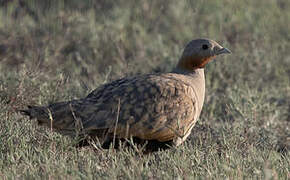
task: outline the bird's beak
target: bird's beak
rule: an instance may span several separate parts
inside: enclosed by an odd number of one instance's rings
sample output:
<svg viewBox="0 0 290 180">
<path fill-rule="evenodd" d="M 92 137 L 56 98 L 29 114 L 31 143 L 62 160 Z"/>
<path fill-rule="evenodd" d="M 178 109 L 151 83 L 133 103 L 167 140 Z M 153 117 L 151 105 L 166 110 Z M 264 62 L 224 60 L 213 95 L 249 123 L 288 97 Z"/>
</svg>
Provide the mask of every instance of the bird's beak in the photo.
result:
<svg viewBox="0 0 290 180">
<path fill-rule="evenodd" d="M 215 54 L 215 55 L 226 54 L 230 54 L 231 52 L 229 49 L 221 47 L 221 48 L 216 51 Z"/>
</svg>

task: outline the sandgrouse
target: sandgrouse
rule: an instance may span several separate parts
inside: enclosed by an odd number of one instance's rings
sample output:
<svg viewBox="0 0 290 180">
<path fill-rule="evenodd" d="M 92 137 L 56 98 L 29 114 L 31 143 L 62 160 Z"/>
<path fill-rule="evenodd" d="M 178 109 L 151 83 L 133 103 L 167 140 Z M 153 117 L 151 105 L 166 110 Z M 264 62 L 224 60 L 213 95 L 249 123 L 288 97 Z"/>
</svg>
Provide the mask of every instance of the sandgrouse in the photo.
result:
<svg viewBox="0 0 290 180">
<path fill-rule="evenodd" d="M 191 132 L 201 112 L 203 106 L 205 93 L 205 85 L 204 68 L 206 64 L 220 54 L 231 53 L 228 49 L 223 47 L 213 40 L 205 39 L 196 39 L 187 44 L 177 65 L 171 73 L 163 73 L 149 74 L 123 78 L 101 86 L 93 91 L 86 97 L 82 99 L 56 103 L 48 106 L 30 106 L 25 110 L 21 110 L 22 114 L 27 115 L 31 118 L 36 118 L 39 123 L 47 126 L 63 134 L 73 136 L 88 137 L 101 140 L 104 144 L 113 140 L 118 139 L 136 138 L 140 141 L 155 142 L 161 144 L 169 143 L 174 146 L 177 146 L 184 142 Z"/>
</svg>

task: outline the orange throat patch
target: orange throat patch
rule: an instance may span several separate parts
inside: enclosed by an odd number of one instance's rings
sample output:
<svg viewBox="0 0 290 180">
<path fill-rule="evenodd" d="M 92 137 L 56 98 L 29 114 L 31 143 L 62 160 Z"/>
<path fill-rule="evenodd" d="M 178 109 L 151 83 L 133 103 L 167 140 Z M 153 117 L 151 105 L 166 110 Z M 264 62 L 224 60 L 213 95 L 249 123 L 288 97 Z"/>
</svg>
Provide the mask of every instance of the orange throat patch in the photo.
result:
<svg viewBox="0 0 290 180">
<path fill-rule="evenodd" d="M 212 60 L 215 56 L 211 56 L 213 57 L 202 58 L 198 58 L 188 57 L 180 59 L 179 64 L 178 62 L 177 68 L 179 68 L 185 70 L 190 71 L 200 68 L 204 68 L 207 63 Z"/>
</svg>

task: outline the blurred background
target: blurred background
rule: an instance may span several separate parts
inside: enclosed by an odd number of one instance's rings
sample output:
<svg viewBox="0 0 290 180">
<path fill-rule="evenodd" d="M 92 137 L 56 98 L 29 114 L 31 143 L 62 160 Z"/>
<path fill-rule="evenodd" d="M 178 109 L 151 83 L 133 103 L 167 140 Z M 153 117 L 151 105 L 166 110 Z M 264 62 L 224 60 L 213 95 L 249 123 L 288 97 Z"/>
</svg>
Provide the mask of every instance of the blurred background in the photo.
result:
<svg viewBox="0 0 290 180">
<path fill-rule="evenodd" d="M 29 104 L 40 104 L 45 105 L 51 102 L 69 100 L 82 97 L 100 85 L 118 78 L 139 74 L 170 71 L 176 64 L 186 43 L 195 38 L 211 38 L 232 51 L 232 55 L 219 57 L 206 66 L 206 100 L 200 120 L 195 128 L 187 146 L 196 146 L 215 153 L 234 151 L 234 157 L 241 160 L 246 155 L 252 157 L 262 157 L 265 150 L 287 154 L 290 144 L 290 31 L 290 0 L 244 1 L 221 0 L 217 1 L 191 0 L 139 0 L 81 0 L 0 0 L 0 119 L 2 139 L 9 144 L 0 148 L 3 152 L 10 148 L 17 152 L 26 150 L 18 148 L 22 143 L 33 141 L 37 128 L 30 121 L 14 113 L 16 109 L 22 108 Z M 280 175 L 289 172 L 289 168 L 270 165 Z M 52 143 L 49 138 L 41 138 L 37 146 L 43 149 L 48 142 Z M 252 164 L 259 169 L 264 169 L 264 162 Z M 17 139 L 27 132 L 32 132 L 24 139 Z M 244 169 L 250 177 L 255 174 Z M 16 132 L 9 132 L 13 126 Z M 243 164 L 236 164 L 243 170 Z M 58 137 L 59 142 L 63 142 L 62 137 Z M 11 172 L 7 168 L 4 172 Z M 186 169 L 186 163 L 182 168 Z"/>
</svg>

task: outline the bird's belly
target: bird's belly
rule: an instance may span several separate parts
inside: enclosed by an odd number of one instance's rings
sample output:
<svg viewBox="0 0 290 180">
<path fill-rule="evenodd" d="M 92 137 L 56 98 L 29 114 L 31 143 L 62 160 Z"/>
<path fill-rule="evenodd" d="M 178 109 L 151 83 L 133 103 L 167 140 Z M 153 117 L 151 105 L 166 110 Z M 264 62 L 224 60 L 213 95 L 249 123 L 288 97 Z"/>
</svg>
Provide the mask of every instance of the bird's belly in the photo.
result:
<svg viewBox="0 0 290 180">
<path fill-rule="evenodd" d="M 158 118 L 160 119 L 154 122 L 159 122 L 153 125 L 149 122 L 141 123 L 137 123 L 129 125 L 124 126 L 120 125 L 115 129 L 115 134 L 120 138 L 124 138 L 137 137 L 141 139 L 148 140 L 156 140 L 160 142 L 164 142 L 172 140 L 178 137 L 182 138 L 191 132 L 188 132 L 194 120 L 188 121 L 190 122 L 183 121 L 171 120 L 167 120 L 166 116 L 163 117 L 164 118 Z"/>
</svg>

